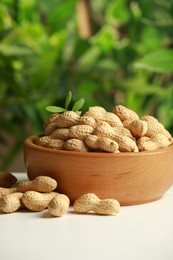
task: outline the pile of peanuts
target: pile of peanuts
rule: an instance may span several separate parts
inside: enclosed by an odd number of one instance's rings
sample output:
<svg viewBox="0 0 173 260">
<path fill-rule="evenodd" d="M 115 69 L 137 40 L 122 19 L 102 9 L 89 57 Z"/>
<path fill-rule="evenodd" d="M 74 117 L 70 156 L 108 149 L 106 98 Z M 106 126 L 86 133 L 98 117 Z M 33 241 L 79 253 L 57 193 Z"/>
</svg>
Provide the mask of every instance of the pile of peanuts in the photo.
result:
<svg viewBox="0 0 173 260">
<path fill-rule="evenodd" d="M 30 181 L 28 180 L 17 183 L 17 178 L 9 172 L 0 172 L 0 212 L 6 213 L 10 213 L 15 212 L 21 209 L 29 210 L 35 212 L 39 212 L 48 209 L 49 214 L 56 217 L 60 217 L 67 213 L 70 205 L 70 199 L 65 194 L 61 194 L 56 191 L 57 187 L 57 182 L 53 178 L 46 176 L 37 176 L 34 180 Z M 76 213 L 80 213 L 95 212 L 96 214 L 109 215 L 114 214 L 114 215 L 118 214 L 120 209 L 120 205 L 118 201 L 114 199 L 105 199 L 101 200 L 96 194 L 92 193 L 84 194 L 75 201 L 73 206 Z"/>
<path fill-rule="evenodd" d="M 79 112 L 67 111 L 61 114 L 52 114 L 44 124 L 44 135 L 38 138 L 36 144 L 43 147 L 61 150 L 85 152 L 111 152 L 109 153 L 127 152 L 153 151 L 167 147 L 173 143 L 173 139 L 171 135 L 155 117 L 148 115 L 140 117 L 134 111 L 129 109 L 122 105 L 118 105 L 113 108 L 112 112 L 107 112 L 103 107 L 97 106 L 90 107 L 82 116 Z"/>
</svg>

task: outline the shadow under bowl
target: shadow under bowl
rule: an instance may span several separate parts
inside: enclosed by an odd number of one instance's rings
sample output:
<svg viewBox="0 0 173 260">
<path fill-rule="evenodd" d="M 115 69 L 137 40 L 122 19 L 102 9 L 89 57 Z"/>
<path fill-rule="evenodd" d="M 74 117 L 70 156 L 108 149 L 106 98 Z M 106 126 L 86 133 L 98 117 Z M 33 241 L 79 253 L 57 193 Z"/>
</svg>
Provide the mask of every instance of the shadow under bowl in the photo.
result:
<svg viewBox="0 0 173 260">
<path fill-rule="evenodd" d="M 67 195 L 72 203 L 83 194 L 91 192 L 96 194 L 101 198 L 114 198 L 118 200 L 121 205 L 129 205 L 145 203 L 160 199 L 173 183 L 173 146 L 153 152 L 140 152 L 136 153 L 132 152 L 116 153 L 80 152 L 57 150 L 41 147 L 35 144 L 35 142 L 38 136 L 30 136 L 24 142 L 24 156 L 27 174 L 30 180 L 42 175 L 54 178 L 58 184 L 57 191 Z"/>
</svg>

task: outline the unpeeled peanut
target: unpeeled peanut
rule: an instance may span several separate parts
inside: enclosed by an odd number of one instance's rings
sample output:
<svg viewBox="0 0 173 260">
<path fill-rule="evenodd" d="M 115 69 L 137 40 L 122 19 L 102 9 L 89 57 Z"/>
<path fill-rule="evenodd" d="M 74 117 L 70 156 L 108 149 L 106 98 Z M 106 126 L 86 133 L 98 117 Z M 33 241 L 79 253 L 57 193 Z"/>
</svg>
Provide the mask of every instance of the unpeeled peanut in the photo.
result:
<svg viewBox="0 0 173 260">
<path fill-rule="evenodd" d="M 146 137 L 142 137 L 138 139 L 137 143 L 140 151 L 153 151 L 167 147 L 172 144 L 172 140 L 163 134 L 159 133 L 157 133 L 157 134 L 151 137 L 152 138 Z"/>
<path fill-rule="evenodd" d="M 10 188 L 6 188 L 0 187 L 0 197 L 2 197 L 4 195 L 10 194 L 16 192 L 17 192 L 17 188 L 15 187 Z"/>
<path fill-rule="evenodd" d="M 119 147 L 118 143 L 111 139 L 107 137 L 99 137 L 95 135 L 89 135 L 84 139 L 86 140 L 84 140 L 87 145 L 92 149 L 94 150 L 98 150 L 108 152 L 114 153 L 112 152 L 117 152 Z"/>
<path fill-rule="evenodd" d="M 136 113 L 136 112 L 122 105 L 116 105 L 113 109 L 113 113 L 117 115 L 120 119 L 122 122 L 126 120 L 134 120 L 139 119 L 139 117 Z"/>
<path fill-rule="evenodd" d="M 78 122 L 78 121 L 80 117 L 76 112 L 72 111 L 67 111 L 62 114 L 60 114 L 55 122 L 58 127 L 66 128 L 69 127 L 73 126 L 79 123 Z"/>
<path fill-rule="evenodd" d="M 26 208 L 30 209 L 32 211 L 42 211 L 46 208 L 47 208 L 49 203 L 57 193 L 56 192 L 42 193 L 35 191 L 26 191 L 23 195 L 21 199 Z"/>
<path fill-rule="evenodd" d="M 4 195 L 0 198 L 0 211 L 1 211 L 5 213 L 11 213 L 17 211 L 21 206 L 21 199 L 23 195 L 23 193 L 21 192 L 17 192 L 13 193 Z"/>
<path fill-rule="evenodd" d="M 90 151 L 89 150 L 89 148 L 84 142 L 84 141 L 77 139 L 73 138 L 71 139 L 67 139 L 69 140 L 65 141 L 64 145 L 64 149 L 70 151 L 86 152 Z"/>
<path fill-rule="evenodd" d="M 66 213 L 67 213 L 70 203 L 70 201 L 68 197 L 66 195 L 62 194 L 57 194 L 57 196 L 56 194 L 50 202 L 49 201 L 48 208 L 48 212 L 53 216 L 60 217 L 64 215 Z"/>
<path fill-rule="evenodd" d="M 20 182 L 17 186 L 17 191 L 20 192 L 32 191 L 43 192 L 48 193 L 56 189 L 57 185 L 57 184 L 56 180 L 50 177 L 46 176 L 39 176 L 34 179 L 30 181 L 26 181 Z"/>
<path fill-rule="evenodd" d="M 146 134 L 148 130 L 148 126 L 147 122 L 139 119 L 138 119 L 131 121 L 127 127 L 131 132 L 134 137 L 138 138 L 146 135 Z"/>
<path fill-rule="evenodd" d="M 101 200 L 96 194 L 92 193 L 89 193 L 85 194 L 80 197 L 75 201 L 73 206 L 75 211 L 78 213 L 86 213 L 92 211 L 93 211 L 97 214 L 108 215 L 115 214 L 119 213 L 120 207 L 120 205 L 118 201 L 114 199 L 105 199 Z"/>
<path fill-rule="evenodd" d="M 104 124 L 99 126 L 98 126 L 95 131 L 94 134 L 100 137 L 107 137 L 111 139 L 112 139 L 117 142 L 119 146 L 119 150 L 122 152 L 138 152 L 138 148 L 135 141 L 131 139 L 131 138 L 127 136 L 121 135 L 119 133 L 117 134 L 111 126 L 108 126 Z"/>
<path fill-rule="evenodd" d="M 84 140 L 85 138 L 88 134 L 92 134 L 94 132 L 94 128 L 92 126 L 88 125 L 78 125 L 70 127 L 69 132 L 69 138 L 77 139 L 81 140 Z"/>
</svg>

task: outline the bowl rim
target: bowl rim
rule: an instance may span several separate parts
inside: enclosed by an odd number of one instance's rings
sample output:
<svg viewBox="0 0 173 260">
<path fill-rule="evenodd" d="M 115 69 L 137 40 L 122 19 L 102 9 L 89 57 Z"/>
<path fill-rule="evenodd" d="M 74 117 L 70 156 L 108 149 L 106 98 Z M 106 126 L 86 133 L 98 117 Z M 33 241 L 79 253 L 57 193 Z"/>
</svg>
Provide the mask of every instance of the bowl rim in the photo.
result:
<svg viewBox="0 0 173 260">
<path fill-rule="evenodd" d="M 24 146 L 37 150 L 41 152 L 48 152 L 54 154 L 68 155 L 82 157 L 100 157 L 104 157 L 110 158 L 119 157 L 144 156 L 148 156 L 165 153 L 170 153 L 171 150 L 173 153 L 173 144 L 165 148 L 153 151 L 149 151 L 131 152 L 125 152 L 115 153 L 97 152 L 87 152 L 71 151 L 59 150 L 43 147 L 40 146 L 35 144 L 34 142 L 39 136 L 43 136 L 41 135 L 34 135 L 27 137 L 24 141 Z"/>
</svg>

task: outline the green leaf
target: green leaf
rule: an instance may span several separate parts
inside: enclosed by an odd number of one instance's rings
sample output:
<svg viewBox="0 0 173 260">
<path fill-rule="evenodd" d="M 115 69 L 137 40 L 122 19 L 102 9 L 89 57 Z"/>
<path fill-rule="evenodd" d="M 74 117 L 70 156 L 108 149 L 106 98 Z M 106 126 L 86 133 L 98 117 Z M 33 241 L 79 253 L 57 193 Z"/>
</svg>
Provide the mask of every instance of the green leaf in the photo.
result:
<svg viewBox="0 0 173 260">
<path fill-rule="evenodd" d="M 18 56 L 29 55 L 33 54 L 32 50 L 29 49 L 25 47 L 16 45 L 0 44 L 0 53 L 5 56 Z"/>
<path fill-rule="evenodd" d="M 46 109 L 48 112 L 57 113 L 63 112 L 67 110 L 66 109 L 61 107 L 53 106 L 47 106 Z"/>
<path fill-rule="evenodd" d="M 154 72 L 168 73 L 173 72 L 173 50 L 167 49 L 159 49 L 154 52 L 148 54 L 134 64 L 135 67 L 137 68 L 141 68 Z"/>
<path fill-rule="evenodd" d="M 73 92 L 69 91 L 66 98 L 65 103 L 65 109 L 68 109 L 68 107 L 71 101 L 72 97 L 72 93 Z"/>
<path fill-rule="evenodd" d="M 83 98 L 80 99 L 74 103 L 73 108 L 72 106 L 72 111 L 79 111 L 79 110 L 83 105 L 85 103 L 85 99 Z"/>
</svg>

